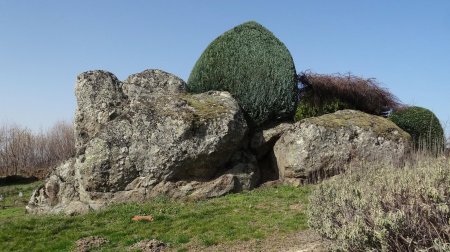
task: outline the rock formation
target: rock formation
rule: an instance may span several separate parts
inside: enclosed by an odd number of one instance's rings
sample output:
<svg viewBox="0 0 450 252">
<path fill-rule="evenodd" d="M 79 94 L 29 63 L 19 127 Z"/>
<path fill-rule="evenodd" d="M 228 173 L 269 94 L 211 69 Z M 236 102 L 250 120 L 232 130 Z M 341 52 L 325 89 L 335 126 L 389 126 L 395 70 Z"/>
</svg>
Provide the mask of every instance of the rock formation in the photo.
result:
<svg viewBox="0 0 450 252">
<path fill-rule="evenodd" d="M 291 184 L 301 184 L 307 182 L 313 182 L 342 172 L 350 165 L 363 162 L 376 162 L 400 164 L 411 150 L 411 137 L 392 122 L 384 118 L 352 110 L 342 110 L 332 114 L 328 114 L 318 117 L 309 118 L 298 122 L 285 132 L 276 143 L 273 149 L 280 179 Z"/>
<path fill-rule="evenodd" d="M 347 110 L 301 121 L 295 124 L 283 123 L 264 129 L 249 129 L 239 105 L 228 92 L 213 91 L 197 94 L 187 94 L 184 81 L 173 75 L 159 70 L 147 70 L 141 73 L 132 75 L 124 81 L 119 81 L 113 74 L 103 71 L 91 71 L 80 74 L 77 79 L 76 88 L 77 108 L 75 118 L 76 156 L 57 167 L 47 179 L 45 184 L 34 192 L 27 207 L 29 213 L 63 213 L 67 214 L 82 213 L 118 202 L 142 202 L 161 195 L 170 197 L 195 200 L 221 196 L 230 193 L 253 189 L 262 182 L 279 179 L 284 182 L 300 184 L 336 174 L 355 161 L 367 161 L 400 162 L 409 149 L 410 136 L 388 120 L 360 112 Z"/>
<path fill-rule="evenodd" d="M 89 71 L 78 76 L 76 86 L 77 108 L 75 120 L 76 147 L 77 151 L 76 157 L 59 166 L 51 175 L 44 186 L 34 193 L 27 208 L 29 212 L 84 212 L 90 209 L 97 209 L 114 202 L 131 201 L 139 201 L 161 194 L 179 197 L 188 196 L 197 199 L 217 196 L 244 189 L 253 189 L 258 173 L 251 160 L 246 163 L 231 160 L 240 149 L 247 130 L 247 124 L 237 103 L 227 92 L 209 92 L 193 95 L 186 93 L 184 81 L 168 73 L 157 70 L 148 70 L 141 73 L 133 75 L 121 83 L 113 74 L 103 71 Z"/>
</svg>

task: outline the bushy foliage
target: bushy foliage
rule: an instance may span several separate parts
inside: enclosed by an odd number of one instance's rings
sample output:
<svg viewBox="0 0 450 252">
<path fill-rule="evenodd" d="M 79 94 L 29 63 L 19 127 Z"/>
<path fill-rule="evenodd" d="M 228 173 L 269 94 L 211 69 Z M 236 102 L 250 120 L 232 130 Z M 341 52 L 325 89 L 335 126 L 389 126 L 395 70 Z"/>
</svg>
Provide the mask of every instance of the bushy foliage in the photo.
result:
<svg viewBox="0 0 450 252">
<path fill-rule="evenodd" d="M 319 116 L 326 113 L 332 113 L 338 110 L 349 108 L 362 111 L 370 114 L 379 115 L 388 110 L 399 106 L 398 99 L 386 89 L 379 86 L 375 79 L 366 79 L 349 74 L 347 75 L 338 74 L 332 75 L 320 74 L 309 72 L 304 72 L 298 75 L 298 79 L 302 86 L 300 90 L 300 101 L 297 110 L 297 115 L 301 111 L 312 111 L 307 113 L 302 113 L 306 116 Z M 296 118 L 305 118 L 296 116 Z"/>
<path fill-rule="evenodd" d="M 301 99 L 298 104 L 295 115 L 295 121 L 299 121 L 303 119 L 311 117 L 315 117 L 330 113 L 333 113 L 339 110 L 350 109 L 354 109 L 350 105 L 337 99 L 331 99 L 324 102 L 323 104 L 317 105 L 309 103 L 307 99 Z"/>
<path fill-rule="evenodd" d="M 401 128 L 410 134 L 415 144 L 416 149 L 432 151 L 433 152 L 440 151 L 443 149 L 445 142 L 445 138 L 443 129 L 438 119 L 433 112 L 425 108 L 413 106 L 414 107 L 407 107 L 399 109 L 390 115 L 390 119 Z"/>
<path fill-rule="evenodd" d="M 212 90 L 229 91 L 238 102 L 253 124 L 258 126 L 272 119 L 290 117 L 294 114 L 297 93 L 296 76 L 295 68 L 291 54 L 282 42 L 275 37 L 271 32 L 256 22 L 246 22 L 226 32 L 213 41 L 206 49 L 196 63 L 188 80 L 188 89 L 192 92 L 197 93 Z"/>
<path fill-rule="evenodd" d="M 336 241 L 336 249 L 346 251 L 448 251 L 450 247 L 450 226 L 449 222 L 450 214 L 450 162 L 445 159 L 424 159 L 413 165 L 409 165 L 404 168 L 386 167 L 379 167 L 375 165 L 368 165 L 363 168 L 350 170 L 346 173 L 324 182 L 310 195 L 309 225 L 316 230 L 323 236 Z"/>
</svg>

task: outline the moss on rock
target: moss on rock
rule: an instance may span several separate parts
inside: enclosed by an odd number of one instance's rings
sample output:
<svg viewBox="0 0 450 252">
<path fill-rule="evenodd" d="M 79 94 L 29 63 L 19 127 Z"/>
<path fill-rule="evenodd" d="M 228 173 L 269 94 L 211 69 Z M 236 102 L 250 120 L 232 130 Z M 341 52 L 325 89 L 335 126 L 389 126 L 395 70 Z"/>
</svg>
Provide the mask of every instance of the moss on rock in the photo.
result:
<svg viewBox="0 0 450 252">
<path fill-rule="evenodd" d="M 186 94 L 179 98 L 186 101 L 188 105 L 194 109 L 194 114 L 201 118 L 208 119 L 212 119 L 217 117 L 224 113 L 226 113 L 230 110 L 224 104 L 219 102 L 217 98 L 215 100 L 213 96 L 204 96 L 200 99 L 194 95 Z"/>
<path fill-rule="evenodd" d="M 332 114 L 327 114 L 317 117 L 308 118 L 303 120 L 303 122 L 320 125 L 327 128 L 335 128 L 356 126 L 362 128 L 366 130 L 370 130 L 377 134 L 387 138 L 393 140 L 401 138 L 411 139 L 410 135 L 395 124 L 391 121 L 382 117 L 368 114 L 363 112 L 352 110 L 342 110 Z M 393 133 L 397 130 L 397 134 Z"/>
</svg>

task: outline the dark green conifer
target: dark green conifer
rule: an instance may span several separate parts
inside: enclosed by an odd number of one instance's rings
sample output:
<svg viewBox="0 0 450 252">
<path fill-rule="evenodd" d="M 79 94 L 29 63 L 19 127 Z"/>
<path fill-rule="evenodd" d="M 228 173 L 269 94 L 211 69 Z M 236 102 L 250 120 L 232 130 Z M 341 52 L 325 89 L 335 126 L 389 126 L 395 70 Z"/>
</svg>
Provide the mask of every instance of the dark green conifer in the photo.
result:
<svg viewBox="0 0 450 252">
<path fill-rule="evenodd" d="M 268 30 L 256 22 L 251 21 L 240 25 L 226 32 L 213 41 L 206 49 L 195 64 L 187 83 L 190 91 L 196 93 L 212 90 L 218 90 L 230 92 L 243 109 L 254 126 L 259 126 L 272 119 L 291 118 L 294 113 L 297 93 L 296 71 L 292 57 L 285 45 Z"/>
</svg>

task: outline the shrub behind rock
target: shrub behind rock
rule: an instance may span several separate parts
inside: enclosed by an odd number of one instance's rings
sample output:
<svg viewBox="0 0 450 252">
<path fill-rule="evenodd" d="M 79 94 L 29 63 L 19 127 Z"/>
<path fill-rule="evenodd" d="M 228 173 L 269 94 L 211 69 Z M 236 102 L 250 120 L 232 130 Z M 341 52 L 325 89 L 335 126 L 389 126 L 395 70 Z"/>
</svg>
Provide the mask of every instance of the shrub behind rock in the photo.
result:
<svg viewBox="0 0 450 252">
<path fill-rule="evenodd" d="M 433 152 L 437 152 L 443 149 L 445 141 L 444 131 L 438 119 L 433 112 L 425 108 L 413 106 L 413 107 L 402 108 L 391 114 L 390 119 L 401 128 L 410 134 L 413 139 L 416 149 L 421 150 L 425 149 Z"/>
<path fill-rule="evenodd" d="M 367 79 L 349 74 L 345 75 L 341 74 L 330 75 L 313 73 L 308 71 L 299 74 L 298 79 L 302 86 L 300 89 L 300 100 L 298 105 L 295 119 L 300 120 L 309 117 L 319 116 L 324 114 L 331 113 L 344 109 L 350 109 L 359 110 L 369 114 L 379 115 L 388 110 L 399 106 L 398 99 L 386 89 L 381 87 L 375 79 L 371 78 Z"/>
<path fill-rule="evenodd" d="M 333 113 L 340 110 L 352 109 L 352 106 L 348 104 L 337 99 L 332 99 L 325 101 L 321 104 L 319 106 L 315 106 L 309 102 L 305 99 L 301 99 L 297 106 L 295 115 L 294 119 L 296 122 L 307 118 L 320 116 L 326 114 Z"/>
<path fill-rule="evenodd" d="M 211 90 L 229 91 L 247 114 L 251 122 L 256 125 L 260 125 L 273 118 L 280 118 L 291 117 L 295 111 L 296 93 L 296 77 L 295 68 L 292 57 L 285 45 L 268 30 L 256 22 L 247 22 L 228 31 L 213 41 L 206 49 L 196 63 L 188 80 L 188 89 L 192 92 L 199 93 Z"/>
<path fill-rule="evenodd" d="M 316 230 L 323 236 L 336 241 L 337 248 L 344 251 L 448 251 L 450 247 L 450 226 L 449 222 L 450 212 L 450 164 L 448 160 L 437 160 L 422 160 L 414 167 L 409 166 L 402 169 L 391 167 L 378 167 L 372 165 L 350 171 L 344 174 L 322 183 L 310 197 L 309 219 L 309 225 Z"/>
</svg>

